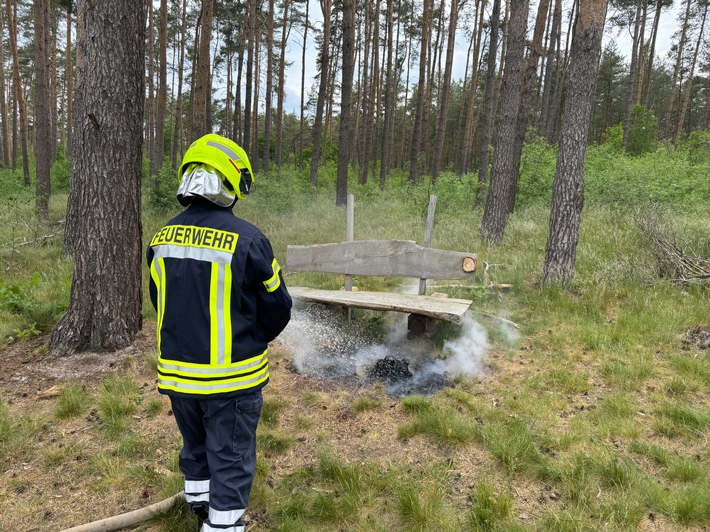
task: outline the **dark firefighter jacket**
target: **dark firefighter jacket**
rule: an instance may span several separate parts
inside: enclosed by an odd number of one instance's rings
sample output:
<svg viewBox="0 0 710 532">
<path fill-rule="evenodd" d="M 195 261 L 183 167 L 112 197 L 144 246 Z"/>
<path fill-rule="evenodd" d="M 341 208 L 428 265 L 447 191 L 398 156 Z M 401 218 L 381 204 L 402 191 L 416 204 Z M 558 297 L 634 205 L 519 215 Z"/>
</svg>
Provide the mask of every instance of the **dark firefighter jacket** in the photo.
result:
<svg viewBox="0 0 710 532">
<path fill-rule="evenodd" d="M 161 393 L 200 396 L 215 394 L 243 395 L 259 389 L 267 383 L 269 376 L 267 345 L 284 329 L 290 318 L 291 301 L 268 239 L 254 226 L 234 215 L 229 208 L 221 208 L 197 197 L 192 205 L 173 219 L 153 237 L 147 251 L 147 260 L 150 270 L 150 298 L 157 312 L 158 348 L 158 388 Z"/>
</svg>

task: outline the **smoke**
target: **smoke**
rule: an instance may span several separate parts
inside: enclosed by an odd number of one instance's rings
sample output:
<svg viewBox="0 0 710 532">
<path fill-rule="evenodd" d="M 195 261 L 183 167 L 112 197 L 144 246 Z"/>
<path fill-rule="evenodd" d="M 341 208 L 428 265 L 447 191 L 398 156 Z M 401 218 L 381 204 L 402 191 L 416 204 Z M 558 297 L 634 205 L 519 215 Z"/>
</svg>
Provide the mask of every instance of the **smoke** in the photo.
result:
<svg viewBox="0 0 710 532">
<path fill-rule="evenodd" d="M 313 377 L 322 378 L 354 380 L 365 386 L 375 383 L 372 370 L 375 365 L 386 358 L 395 359 L 406 365 L 413 376 L 404 379 L 385 382 L 389 395 L 400 396 L 415 393 L 427 394 L 437 391 L 450 379 L 457 375 L 474 376 L 481 374 L 489 344 L 487 331 L 476 321 L 470 313 L 466 314 L 458 336 L 450 340 L 445 341 L 441 350 L 427 337 L 407 338 L 407 318 L 405 314 L 396 314 L 397 318 L 389 327 L 382 342 L 375 341 L 367 329 L 366 322 L 344 320 L 338 313 L 319 306 L 313 306 L 308 308 L 295 308 L 290 323 L 280 336 L 280 342 L 293 351 L 293 365 L 299 373 Z"/>
<path fill-rule="evenodd" d="M 472 376 L 479 375 L 483 368 L 483 359 L 488 349 L 488 332 L 475 320 L 470 312 L 465 315 L 460 336 L 452 340 L 446 341 L 443 346 L 443 351 L 445 358 L 434 361 L 431 370 L 442 375 L 457 375 Z"/>
</svg>

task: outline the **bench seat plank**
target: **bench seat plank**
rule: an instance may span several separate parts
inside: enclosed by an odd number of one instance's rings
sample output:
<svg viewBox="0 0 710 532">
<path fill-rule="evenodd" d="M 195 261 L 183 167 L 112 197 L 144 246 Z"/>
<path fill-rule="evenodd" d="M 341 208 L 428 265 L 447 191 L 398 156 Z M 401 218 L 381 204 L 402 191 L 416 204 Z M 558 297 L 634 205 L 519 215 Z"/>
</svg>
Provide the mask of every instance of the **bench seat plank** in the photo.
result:
<svg viewBox="0 0 710 532">
<path fill-rule="evenodd" d="M 294 287 L 288 286 L 288 290 L 292 298 L 310 302 L 330 304 L 346 307 L 352 307 L 384 311 L 397 311 L 422 315 L 455 323 L 460 325 L 466 312 L 472 304 L 471 300 L 447 298 L 383 292 L 322 290 L 305 287 Z"/>
</svg>

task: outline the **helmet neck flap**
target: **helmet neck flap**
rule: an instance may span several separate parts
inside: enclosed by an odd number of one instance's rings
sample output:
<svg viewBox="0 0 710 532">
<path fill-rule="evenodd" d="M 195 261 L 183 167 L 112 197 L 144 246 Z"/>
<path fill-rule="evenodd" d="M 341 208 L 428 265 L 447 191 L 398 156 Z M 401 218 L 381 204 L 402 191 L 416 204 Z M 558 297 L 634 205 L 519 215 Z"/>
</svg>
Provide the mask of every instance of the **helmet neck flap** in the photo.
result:
<svg viewBox="0 0 710 532">
<path fill-rule="evenodd" d="M 218 170 L 208 164 L 202 163 L 189 164 L 185 169 L 177 192 L 177 197 L 179 201 L 183 206 L 187 206 L 191 204 L 193 197 L 200 196 L 221 207 L 231 207 L 237 202 L 237 196 L 231 186 Z"/>
</svg>

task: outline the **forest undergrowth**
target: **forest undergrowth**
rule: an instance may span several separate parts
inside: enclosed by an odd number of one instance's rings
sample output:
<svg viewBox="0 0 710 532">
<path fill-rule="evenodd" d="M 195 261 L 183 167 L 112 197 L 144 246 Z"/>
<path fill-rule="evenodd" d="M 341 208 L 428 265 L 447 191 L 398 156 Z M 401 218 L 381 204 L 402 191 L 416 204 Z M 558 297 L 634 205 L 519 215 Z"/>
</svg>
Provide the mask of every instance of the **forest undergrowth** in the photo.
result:
<svg viewBox="0 0 710 532">
<path fill-rule="evenodd" d="M 473 299 L 474 316 L 487 331 L 488 344 L 479 373 L 450 375 L 447 385 L 435 394 L 391 397 L 381 385 L 367 388 L 295 373 L 291 347 L 278 342 L 272 347 L 272 378 L 259 431 L 258 471 L 249 512 L 253 530 L 305 531 L 530 530 L 706 530 L 710 525 L 710 351 L 702 333 L 710 331 L 710 294 L 705 283 L 686 284 L 667 277 L 638 223 L 638 213 L 654 212 L 671 228 L 678 243 L 698 257 L 709 257 L 710 158 L 697 149 L 659 150 L 638 158 L 623 157 L 607 146 L 590 148 L 587 164 L 586 195 L 574 281 L 568 289 L 538 287 L 545 250 L 555 150 L 532 142 L 525 149 L 518 204 L 500 246 L 486 246 L 477 235 L 483 208 L 475 206 L 475 177 L 444 173 L 435 184 L 428 182 L 412 187 L 395 175 L 382 192 L 374 182 L 361 187 L 354 182 L 356 239 L 423 239 L 429 194 L 439 197 L 432 247 L 478 253 L 479 273 L 474 281 L 434 288 L 452 297 Z M 32 193 L 19 184 L 20 175 L 1 170 L 0 253 L 0 374 L 0 459 L 4 465 L 0 496 L 5 501 L 0 530 L 58 530 L 152 504 L 182 489 L 176 461 L 180 443 L 166 399 L 155 392 L 154 313 L 145 294 L 144 329 L 136 346 L 119 355 L 96 354 L 76 361 L 85 371 L 71 372 L 71 361 L 53 361 L 46 353 L 46 335 L 68 304 L 73 263 L 61 250 L 66 193 L 60 189 L 52 197 L 49 221 L 37 221 Z M 335 207 L 334 168 L 326 165 L 317 188 L 292 171 L 258 178 L 255 195 L 237 205 L 234 213 L 258 225 L 273 242 L 276 256 L 284 265 L 286 245 L 344 241 L 346 210 Z M 183 531 L 195 529 L 183 503 L 141 526 L 140 530 Z M 179 207 L 151 207 L 146 195 L 143 222 L 143 244 Z M 343 278 L 290 272 L 285 264 L 286 284 L 338 288 Z M 390 326 L 388 315 L 357 311 L 353 317 L 379 331 Z M 398 290 L 398 280 L 355 278 L 360 289 Z M 436 353 L 459 332 L 450 328 L 431 342 Z M 166 202 L 175 185 L 170 172 L 165 172 Z M 511 336 L 495 316 L 520 326 Z"/>
</svg>

